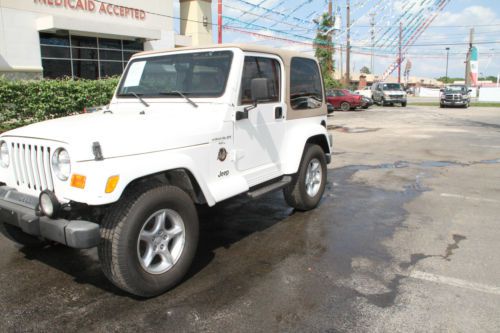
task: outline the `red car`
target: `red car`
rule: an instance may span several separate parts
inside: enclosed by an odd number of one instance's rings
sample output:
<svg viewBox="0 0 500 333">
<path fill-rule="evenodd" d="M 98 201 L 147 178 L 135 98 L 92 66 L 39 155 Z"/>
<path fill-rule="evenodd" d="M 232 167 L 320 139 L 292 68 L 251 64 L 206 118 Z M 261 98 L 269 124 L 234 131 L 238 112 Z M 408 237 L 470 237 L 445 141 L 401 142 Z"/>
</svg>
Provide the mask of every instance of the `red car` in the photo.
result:
<svg viewBox="0 0 500 333">
<path fill-rule="evenodd" d="M 335 109 L 340 109 L 343 111 L 348 111 L 362 106 L 362 95 L 355 94 L 346 89 L 335 89 L 327 93 L 327 102 L 333 105 Z"/>
</svg>

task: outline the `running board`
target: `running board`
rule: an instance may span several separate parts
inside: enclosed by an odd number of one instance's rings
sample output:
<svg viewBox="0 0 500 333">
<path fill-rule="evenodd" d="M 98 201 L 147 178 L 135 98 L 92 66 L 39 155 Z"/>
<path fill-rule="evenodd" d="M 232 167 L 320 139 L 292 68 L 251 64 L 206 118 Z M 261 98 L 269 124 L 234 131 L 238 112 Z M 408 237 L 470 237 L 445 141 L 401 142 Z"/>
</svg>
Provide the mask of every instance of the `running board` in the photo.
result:
<svg viewBox="0 0 500 333">
<path fill-rule="evenodd" d="M 263 187 L 254 190 L 247 193 L 248 196 L 253 199 L 256 199 L 270 192 L 281 189 L 290 184 L 292 180 L 292 176 L 284 176 L 281 180 Z"/>
</svg>

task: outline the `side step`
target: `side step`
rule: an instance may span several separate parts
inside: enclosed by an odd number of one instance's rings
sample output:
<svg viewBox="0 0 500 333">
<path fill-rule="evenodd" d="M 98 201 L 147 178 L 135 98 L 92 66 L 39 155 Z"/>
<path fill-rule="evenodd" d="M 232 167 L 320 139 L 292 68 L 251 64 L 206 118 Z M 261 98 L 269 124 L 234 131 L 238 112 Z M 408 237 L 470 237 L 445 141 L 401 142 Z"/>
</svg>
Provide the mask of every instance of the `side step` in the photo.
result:
<svg viewBox="0 0 500 333">
<path fill-rule="evenodd" d="M 276 190 L 281 189 L 290 184 L 292 180 L 292 176 L 284 176 L 282 179 L 276 182 L 254 190 L 249 192 L 247 194 L 250 198 L 255 199 L 256 199 L 268 193 Z"/>
</svg>

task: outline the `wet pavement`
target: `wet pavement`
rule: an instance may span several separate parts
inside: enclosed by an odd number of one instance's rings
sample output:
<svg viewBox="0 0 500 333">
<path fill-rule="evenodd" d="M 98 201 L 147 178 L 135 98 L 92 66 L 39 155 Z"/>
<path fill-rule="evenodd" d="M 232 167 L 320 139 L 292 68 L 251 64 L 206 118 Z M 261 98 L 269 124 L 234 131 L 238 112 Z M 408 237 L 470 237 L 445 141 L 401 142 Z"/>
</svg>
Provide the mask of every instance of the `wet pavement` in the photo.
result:
<svg viewBox="0 0 500 333">
<path fill-rule="evenodd" d="M 4 239 L 0 238 L 0 331 L 102 331 L 119 331 L 292 332 L 420 332 L 440 331 L 461 332 L 500 332 L 500 232 L 498 216 L 500 209 L 500 111 L 488 108 L 440 109 L 411 106 L 407 108 L 373 108 L 368 111 L 336 113 L 329 120 L 329 128 L 334 135 L 335 151 L 328 175 L 329 183 L 320 206 L 311 212 L 296 212 L 287 207 L 280 193 L 270 194 L 256 201 L 240 197 L 209 208 L 200 208 L 201 242 L 197 257 L 187 279 L 175 289 L 157 298 L 146 300 L 129 296 L 111 285 L 101 273 L 95 250 L 78 251 L 58 246 L 37 250 L 21 249 Z"/>
</svg>

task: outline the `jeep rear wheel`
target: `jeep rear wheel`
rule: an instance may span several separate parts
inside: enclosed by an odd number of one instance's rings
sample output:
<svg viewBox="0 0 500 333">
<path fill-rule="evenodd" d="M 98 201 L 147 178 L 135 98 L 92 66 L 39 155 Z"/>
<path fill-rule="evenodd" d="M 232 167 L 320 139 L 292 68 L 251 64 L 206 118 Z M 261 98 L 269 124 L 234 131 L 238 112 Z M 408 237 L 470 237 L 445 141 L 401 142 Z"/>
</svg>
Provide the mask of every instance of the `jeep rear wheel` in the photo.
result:
<svg viewBox="0 0 500 333">
<path fill-rule="evenodd" d="M 293 176 L 291 184 L 284 188 L 283 192 L 287 204 L 298 210 L 306 211 L 315 208 L 319 203 L 325 190 L 327 175 L 327 170 L 325 153 L 320 146 L 312 144 L 307 144 L 303 155 L 298 173 Z"/>
<path fill-rule="evenodd" d="M 124 198 L 117 203 L 106 216 L 101 227 L 101 243 L 98 250 L 103 271 L 110 281 L 120 288 L 137 296 L 146 297 L 156 296 L 170 289 L 180 282 L 190 267 L 196 250 L 198 239 L 198 219 L 196 209 L 188 194 L 175 186 L 154 185 L 140 187 L 128 192 Z"/>
</svg>

